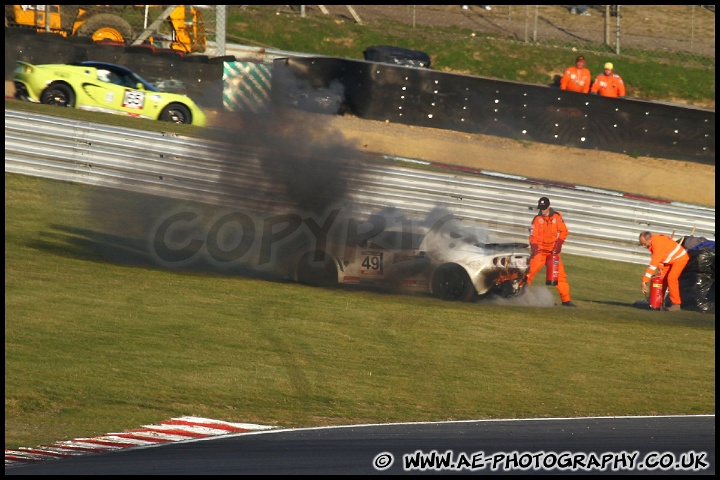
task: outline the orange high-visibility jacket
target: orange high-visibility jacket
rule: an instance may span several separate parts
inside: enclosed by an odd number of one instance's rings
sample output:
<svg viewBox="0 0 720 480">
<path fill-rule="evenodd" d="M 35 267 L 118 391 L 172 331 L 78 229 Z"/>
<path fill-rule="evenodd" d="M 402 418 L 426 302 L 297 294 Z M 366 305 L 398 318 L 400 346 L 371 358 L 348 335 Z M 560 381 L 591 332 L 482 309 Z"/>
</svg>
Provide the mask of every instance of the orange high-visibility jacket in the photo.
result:
<svg viewBox="0 0 720 480">
<path fill-rule="evenodd" d="M 531 245 L 537 245 L 539 252 L 552 252 L 558 238 L 564 242 L 567 237 L 569 232 L 561 214 L 555 211 L 551 207 L 550 214 L 546 217 L 541 214 L 535 216 L 531 224 L 529 241 Z"/>
<path fill-rule="evenodd" d="M 584 68 L 579 68 L 572 66 L 566 69 L 560 81 L 560 89 L 582 93 L 589 93 L 592 81 L 590 69 Z"/>
<path fill-rule="evenodd" d="M 626 95 L 626 91 L 624 83 L 621 77 L 615 73 L 608 76 L 603 73 L 597 76 L 592 86 L 591 93 L 597 93 L 602 96 L 607 97 L 623 97 Z"/>
<path fill-rule="evenodd" d="M 658 268 L 664 265 L 669 265 L 673 263 L 682 256 L 687 255 L 686 249 L 668 236 L 663 234 L 651 234 L 651 245 L 649 249 L 651 253 L 651 259 L 642 280 L 645 283 L 649 282 L 652 276 L 654 276 Z"/>
</svg>

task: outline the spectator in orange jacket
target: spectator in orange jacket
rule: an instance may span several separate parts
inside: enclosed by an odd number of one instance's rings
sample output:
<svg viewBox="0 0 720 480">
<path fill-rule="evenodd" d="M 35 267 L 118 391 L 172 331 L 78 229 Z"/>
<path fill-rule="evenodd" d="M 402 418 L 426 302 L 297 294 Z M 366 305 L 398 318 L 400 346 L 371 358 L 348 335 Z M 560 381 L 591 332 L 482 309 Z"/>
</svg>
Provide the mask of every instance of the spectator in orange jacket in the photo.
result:
<svg viewBox="0 0 720 480">
<path fill-rule="evenodd" d="M 575 66 L 568 67 L 565 71 L 560 81 L 560 86 L 561 90 L 571 91 L 585 94 L 589 93 L 592 81 L 591 73 L 589 69 L 585 68 L 585 58 L 581 55 L 576 58 Z"/>
<path fill-rule="evenodd" d="M 639 243 L 651 251 L 651 259 L 643 277 L 641 289 L 645 295 L 648 291 L 648 284 L 653 276 L 658 275 L 663 279 L 663 288 L 668 290 L 671 304 L 666 310 L 671 311 L 681 311 L 681 301 L 679 283 L 679 278 L 689 259 L 686 249 L 667 235 L 661 234 L 652 234 L 648 230 L 639 234 Z"/>
<path fill-rule="evenodd" d="M 552 253 L 560 253 L 564 242 L 569 233 L 561 214 L 550 207 L 550 200 L 546 197 L 541 197 L 538 202 L 539 213 L 534 218 L 531 224 L 529 241 L 531 248 L 531 255 L 529 269 L 526 280 L 526 285 L 530 284 L 535 276 L 546 264 L 547 256 Z M 559 259 L 559 270 L 557 287 L 563 306 L 575 307 L 571 300 L 570 290 L 561 256 Z"/>
<path fill-rule="evenodd" d="M 614 67 L 612 63 L 609 62 L 604 64 L 604 72 L 597 76 L 592 86 L 591 93 L 596 93 L 601 96 L 614 98 L 623 97 L 626 95 L 626 91 L 624 83 L 621 77 L 614 73 Z"/>
</svg>

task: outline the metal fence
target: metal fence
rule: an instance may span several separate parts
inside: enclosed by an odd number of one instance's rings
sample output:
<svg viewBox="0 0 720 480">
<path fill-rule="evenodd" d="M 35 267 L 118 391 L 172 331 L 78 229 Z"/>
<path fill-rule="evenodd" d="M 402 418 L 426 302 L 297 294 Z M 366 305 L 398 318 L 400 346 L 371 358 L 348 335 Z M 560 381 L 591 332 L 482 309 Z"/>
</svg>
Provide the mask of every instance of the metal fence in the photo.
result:
<svg viewBox="0 0 720 480">
<path fill-rule="evenodd" d="M 298 165 L 293 164 L 290 151 L 282 153 L 253 150 L 248 144 L 234 145 L 11 111 L 5 110 L 5 172 L 15 173 L 113 188 L 231 208 L 243 212 L 291 213 L 298 209 L 295 194 L 299 187 L 312 194 L 333 186 L 343 186 L 345 195 L 329 206 L 364 215 L 382 214 L 420 218 L 438 210 L 451 212 L 456 219 L 486 228 L 490 239 L 525 242 L 538 197 L 547 194 L 561 209 L 572 233 L 563 250 L 570 254 L 642 264 L 647 262 L 647 252 L 638 245 L 638 233 L 644 230 L 683 236 L 692 234 L 715 240 L 715 209 L 683 204 L 664 204 L 602 193 L 561 188 L 508 179 L 425 172 L 409 168 L 382 166 L 356 158 L 346 164 L 328 162 L 322 156 L 326 150 L 311 155 L 313 161 Z M 307 169 L 313 169 L 316 175 L 309 175 Z M 287 146 L 297 151 L 297 144 Z"/>
<path fill-rule="evenodd" d="M 560 47 L 573 47 L 585 52 L 627 54 L 639 51 L 652 50 L 672 60 L 698 61 L 706 66 L 711 58 L 714 69 L 715 45 L 715 5 L 587 5 L 587 15 L 580 15 L 579 6 L 569 5 L 402 5 L 397 6 L 385 5 L 308 5 L 304 6 L 271 6 L 297 11 L 299 15 L 329 15 L 360 23 L 369 23 L 388 20 L 409 24 L 417 28 L 438 27 L 457 27 L 485 33 L 495 37 L 512 39 L 529 43 L 539 43 Z"/>
<path fill-rule="evenodd" d="M 466 10 L 459 5 L 305 5 L 298 6 L 276 5 L 233 6 L 217 5 L 101 5 L 90 6 L 68 5 L 5 5 L 6 25 L 42 31 L 57 31 L 72 36 L 92 35 L 95 31 L 94 22 L 87 19 L 100 13 L 120 17 L 112 23 L 118 30 L 131 32 L 125 42 L 224 56 L 228 30 L 235 27 L 226 23 L 228 18 L 248 8 L 274 9 L 280 12 L 309 17 L 321 15 L 363 24 L 392 21 L 405 23 L 419 29 L 435 27 L 454 27 L 468 29 L 499 38 L 510 39 L 525 43 L 537 43 L 601 54 L 609 52 L 626 55 L 649 51 L 671 62 L 681 62 L 704 65 L 714 69 L 715 49 L 715 7 L 711 5 L 654 5 L 588 6 L 588 15 L 572 14 L 570 5 L 499 5 L 487 6 L 469 5 Z M 51 23 L 44 22 L 46 10 L 50 12 Z M 278 23 L 284 20 L 278 15 Z"/>
</svg>

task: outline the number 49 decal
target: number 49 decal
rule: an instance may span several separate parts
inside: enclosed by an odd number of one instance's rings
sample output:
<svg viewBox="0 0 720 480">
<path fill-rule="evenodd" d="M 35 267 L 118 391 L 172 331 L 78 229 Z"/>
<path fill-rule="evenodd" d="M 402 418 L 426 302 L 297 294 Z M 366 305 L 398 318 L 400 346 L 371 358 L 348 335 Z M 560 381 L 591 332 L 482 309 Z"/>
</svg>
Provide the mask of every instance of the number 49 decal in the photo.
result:
<svg viewBox="0 0 720 480">
<path fill-rule="evenodd" d="M 381 275 L 383 271 L 382 264 L 382 254 L 366 254 L 361 264 L 360 274 L 377 275 Z"/>
</svg>

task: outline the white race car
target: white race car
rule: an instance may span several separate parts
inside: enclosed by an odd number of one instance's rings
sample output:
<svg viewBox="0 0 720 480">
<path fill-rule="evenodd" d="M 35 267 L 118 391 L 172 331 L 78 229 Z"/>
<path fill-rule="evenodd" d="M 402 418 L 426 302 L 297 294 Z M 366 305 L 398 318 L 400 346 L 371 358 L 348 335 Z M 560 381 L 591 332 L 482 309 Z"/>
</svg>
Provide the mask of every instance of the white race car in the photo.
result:
<svg viewBox="0 0 720 480">
<path fill-rule="evenodd" d="M 307 248 L 299 252 L 292 263 L 290 277 L 295 281 L 311 285 L 326 286 L 341 284 L 375 287 L 393 291 L 428 293 L 446 300 L 463 301 L 474 301 L 479 295 L 496 294 L 506 298 L 517 295 L 522 287 L 529 265 L 528 243 L 481 243 L 477 229 L 462 227 L 458 228 L 426 229 L 407 231 L 386 229 L 357 245 L 350 243 L 327 242 L 322 248 Z"/>
</svg>

